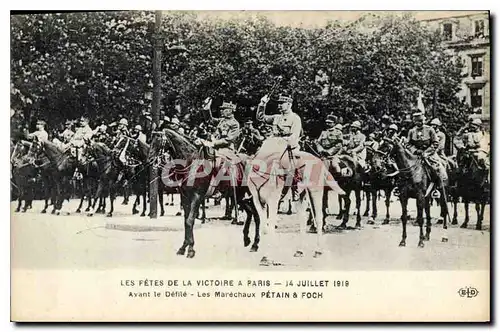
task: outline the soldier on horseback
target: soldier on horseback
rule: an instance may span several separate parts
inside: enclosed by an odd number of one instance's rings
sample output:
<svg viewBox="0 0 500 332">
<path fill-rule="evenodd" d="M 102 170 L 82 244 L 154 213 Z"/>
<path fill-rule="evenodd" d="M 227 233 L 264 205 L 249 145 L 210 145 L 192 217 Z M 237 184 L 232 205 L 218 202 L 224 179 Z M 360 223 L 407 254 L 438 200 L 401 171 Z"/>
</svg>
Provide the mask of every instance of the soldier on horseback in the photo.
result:
<svg viewBox="0 0 500 332">
<path fill-rule="evenodd" d="M 211 141 L 205 142 L 205 145 L 212 147 L 217 150 L 219 154 L 231 159 L 236 159 L 235 148 L 235 143 L 240 133 L 240 125 L 234 116 L 234 112 L 236 109 L 236 105 L 229 102 L 224 102 L 221 107 L 221 118 L 213 118 L 214 121 L 218 123 Z"/>
<path fill-rule="evenodd" d="M 366 150 L 365 143 L 366 137 L 361 131 L 361 124 L 359 121 L 355 121 L 350 125 L 351 133 L 350 140 L 348 141 L 346 146 L 344 150 L 360 165 L 365 172 L 368 171 L 366 163 Z"/>
<path fill-rule="evenodd" d="M 132 131 L 132 138 L 136 139 L 136 140 L 146 144 L 147 140 L 147 136 L 142 131 L 142 126 L 140 125 L 136 125 Z"/>
<path fill-rule="evenodd" d="M 326 121 L 328 128 L 321 133 L 318 139 L 316 144 L 317 150 L 321 157 L 327 158 L 336 172 L 340 173 L 341 171 L 337 158 L 332 158 L 342 152 L 343 142 L 342 124 L 335 124 L 336 118 L 334 115 L 331 114 L 327 116 Z"/>
<path fill-rule="evenodd" d="M 284 152 L 289 151 L 290 158 L 292 151 L 299 149 L 299 141 L 302 130 L 302 124 L 301 119 L 298 114 L 294 113 L 292 110 L 293 99 L 288 96 L 280 95 L 278 101 L 278 108 L 281 114 L 271 115 L 265 115 L 264 112 L 270 97 L 266 94 L 261 100 L 258 106 L 257 113 L 257 119 L 272 125 L 272 136 L 265 140 L 256 155 L 263 154 L 270 154 L 276 152 Z"/>
<path fill-rule="evenodd" d="M 443 164 L 437 154 L 437 150 L 439 146 L 438 136 L 432 127 L 424 124 L 425 118 L 424 114 L 421 112 L 413 113 L 413 118 L 415 125 L 408 133 L 408 142 L 406 148 L 415 155 L 422 156 L 427 163 L 431 167 L 434 172 L 434 176 L 437 187 L 442 188 L 447 182 L 448 178 L 445 166 Z"/>
<path fill-rule="evenodd" d="M 48 134 L 45 129 L 46 123 L 46 122 L 42 120 L 38 120 L 36 124 L 36 131 L 32 133 L 27 134 L 27 139 L 31 140 L 36 139 L 41 142 L 47 141 L 48 139 Z"/>
<path fill-rule="evenodd" d="M 489 160 L 487 148 L 484 143 L 483 135 L 481 129 L 482 121 L 476 118 L 470 123 L 469 128 L 469 132 L 466 132 L 463 136 L 463 149 L 477 160 L 480 166 L 485 169 L 489 169 Z"/>
</svg>

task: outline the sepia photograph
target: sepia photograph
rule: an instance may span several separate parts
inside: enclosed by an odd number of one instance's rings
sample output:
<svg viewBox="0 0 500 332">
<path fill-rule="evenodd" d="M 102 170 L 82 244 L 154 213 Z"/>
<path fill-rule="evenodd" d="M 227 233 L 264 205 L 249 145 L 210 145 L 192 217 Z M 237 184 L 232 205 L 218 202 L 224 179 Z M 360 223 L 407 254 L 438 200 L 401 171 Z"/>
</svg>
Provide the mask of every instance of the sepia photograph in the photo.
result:
<svg viewBox="0 0 500 332">
<path fill-rule="evenodd" d="M 490 321 L 490 209 L 491 205 L 490 138 L 491 132 L 490 11 L 124 11 L 10 12 L 10 200 L 12 321 L 403 321 Z M 242 312 L 228 303 L 248 307 L 250 312 Z M 375 301 L 388 304 L 369 311 Z"/>
</svg>

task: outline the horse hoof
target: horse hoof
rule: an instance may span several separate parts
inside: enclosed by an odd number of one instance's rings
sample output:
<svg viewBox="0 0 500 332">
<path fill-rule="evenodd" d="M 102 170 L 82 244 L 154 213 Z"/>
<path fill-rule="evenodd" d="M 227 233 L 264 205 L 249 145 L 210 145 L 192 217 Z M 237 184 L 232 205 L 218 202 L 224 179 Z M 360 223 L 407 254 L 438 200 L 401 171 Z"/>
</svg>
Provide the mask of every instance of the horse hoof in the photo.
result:
<svg viewBox="0 0 500 332">
<path fill-rule="evenodd" d="M 237 221 L 236 220 L 232 220 L 231 225 L 237 225 Z"/>
<path fill-rule="evenodd" d="M 244 224 L 244 222 L 243 221 L 239 221 L 235 224 L 239 226 L 245 225 Z"/>
<path fill-rule="evenodd" d="M 81 213 L 81 209 L 78 209 L 74 212 L 77 213 Z"/>
<path fill-rule="evenodd" d="M 367 210 L 363 215 L 363 217 L 368 217 L 369 216 L 369 212 Z"/>
<path fill-rule="evenodd" d="M 424 243 L 421 239 L 418 244 L 419 249 L 420 248 L 424 248 Z"/>
<path fill-rule="evenodd" d="M 406 242 L 404 240 L 399 243 L 399 247 L 405 247 L 406 246 Z"/>
<path fill-rule="evenodd" d="M 87 213 L 88 218 L 89 217 L 91 217 L 95 214 L 91 212 L 89 213 Z"/>
<path fill-rule="evenodd" d="M 87 208 L 86 207 L 85 212 L 89 212 L 90 210 L 90 208 Z"/>
<path fill-rule="evenodd" d="M 194 258 L 195 254 L 195 251 L 193 250 L 188 250 L 187 256 L 185 257 L 190 258 Z"/>
<path fill-rule="evenodd" d="M 464 223 L 459 227 L 465 229 L 469 226 L 468 225 L 467 223 Z"/>
<path fill-rule="evenodd" d="M 168 205 L 173 206 L 174 206 L 174 203 L 171 203 Z"/>
<path fill-rule="evenodd" d="M 145 217 L 146 215 L 144 211 L 143 213 L 141 213 L 140 217 L 141 215 L 141 217 Z"/>
<path fill-rule="evenodd" d="M 25 207 L 22 211 L 22 213 L 26 213 L 27 209 Z"/>
<path fill-rule="evenodd" d="M 252 245 L 251 250 L 250 248 L 250 252 L 257 252 L 258 250 L 258 245 L 254 245 L 256 244 Z"/>
<path fill-rule="evenodd" d="M 362 227 L 360 223 L 358 223 L 360 222 L 356 223 L 355 228 L 357 229 L 361 229 Z"/>
<path fill-rule="evenodd" d="M 139 213 L 139 211 L 137 210 L 133 210 L 132 213 L 134 215 Z"/>
<path fill-rule="evenodd" d="M 248 247 L 246 246 L 250 245 L 251 241 L 249 238 L 244 238 L 244 247 Z"/>
<path fill-rule="evenodd" d="M 374 225 L 375 223 L 373 219 L 369 219 L 367 222 L 368 225 Z"/>
<path fill-rule="evenodd" d="M 45 209 L 41 211 L 42 214 L 46 214 L 47 211 Z"/>
<path fill-rule="evenodd" d="M 304 255 L 302 251 L 297 250 L 294 255 L 294 257 L 303 257 Z"/>
<path fill-rule="evenodd" d="M 164 216 L 165 212 L 163 211 L 161 211 L 160 216 Z"/>
<path fill-rule="evenodd" d="M 440 217 L 436 223 L 436 225 L 439 225 L 444 223 L 444 219 Z"/>
<path fill-rule="evenodd" d="M 55 214 L 55 212 L 57 211 L 53 210 L 52 209 L 51 214 Z"/>
<path fill-rule="evenodd" d="M 383 223 L 381 224 L 383 225 L 385 225 L 389 224 L 389 219 L 384 219 Z"/>
<path fill-rule="evenodd" d="M 20 212 L 20 208 L 16 208 L 15 212 Z"/>
<path fill-rule="evenodd" d="M 482 229 L 482 225 L 478 224 L 477 224 L 475 228 L 475 230 L 481 231 Z"/>
<path fill-rule="evenodd" d="M 178 250 L 176 254 L 179 255 L 184 255 L 185 253 L 185 249 L 182 249 L 182 248 Z"/>
<path fill-rule="evenodd" d="M 110 212 L 106 215 L 108 217 L 112 217 L 112 213 Z"/>
<path fill-rule="evenodd" d="M 61 215 L 61 211 L 60 210 L 56 212 L 56 215 L 59 216 Z"/>
<path fill-rule="evenodd" d="M 183 214 L 181 212 L 177 212 L 175 216 L 180 216 Z"/>
<path fill-rule="evenodd" d="M 444 224 L 443 229 L 448 229 L 448 227 L 449 226 L 445 225 Z"/>
<path fill-rule="evenodd" d="M 446 242 L 444 243 L 448 242 L 448 238 L 444 236 L 443 236 L 441 240 L 441 242 Z"/>
<path fill-rule="evenodd" d="M 424 237 L 424 241 L 430 241 L 430 237 L 431 236 L 427 235 Z"/>
<path fill-rule="evenodd" d="M 287 214 L 288 215 L 292 215 L 292 211 L 287 211 L 286 215 Z"/>
<path fill-rule="evenodd" d="M 317 258 L 321 256 L 322 254 L 323 253 L 319 251 L 315 251 L 313 255 L 313 258 Z"/>
</svg>

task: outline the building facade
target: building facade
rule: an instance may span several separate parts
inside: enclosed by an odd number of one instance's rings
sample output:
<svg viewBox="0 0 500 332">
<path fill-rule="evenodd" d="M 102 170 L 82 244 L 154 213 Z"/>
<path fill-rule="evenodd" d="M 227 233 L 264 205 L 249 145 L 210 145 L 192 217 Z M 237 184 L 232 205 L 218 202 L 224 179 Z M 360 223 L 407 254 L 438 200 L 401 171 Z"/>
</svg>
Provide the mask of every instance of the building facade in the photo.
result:
<svg viewBox="0 0 500 332">
<path fill-rule="evenodd" d="M 482 119 L 488 129 L 489 128 L 490 116 L 490 35 L 489 12 L 472 12 L 474 13 L 422 20 L 423 24 L 442 33 L 445 44 L 449 51 L 455 55 L 464 64 L 462 85 L 459 97 L 471 106 L 474 115 Z"/>
</svg>

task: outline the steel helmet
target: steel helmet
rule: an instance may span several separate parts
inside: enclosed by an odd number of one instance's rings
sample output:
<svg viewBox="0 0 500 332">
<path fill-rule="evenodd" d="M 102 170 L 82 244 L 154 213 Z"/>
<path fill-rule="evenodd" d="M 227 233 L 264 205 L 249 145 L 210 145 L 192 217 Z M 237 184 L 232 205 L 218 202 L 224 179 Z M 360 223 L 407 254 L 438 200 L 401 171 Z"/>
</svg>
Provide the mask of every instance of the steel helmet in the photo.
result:
<svg viewBox="0 0 500 332">
<path fill-rule="evenodd" d="M 398 126 L 396 124 L 392 124 L 387 128 L 395 131 L 398 131 Z"/>
<path fill-rule="evenodd" d="M 481 126 L 482 124 L 482 123 L 481 119 L 477 118 L 475 118 L 474 120 L 473 118 L 472 124 L 474 125 Z"/>
<path fill-rule="evenodd" d="M 142 126 L 138 124 L 138 125 L 135 126 L 134 129 L 140 131 L 142 131 Z"/>
<path fill-rule="evenodd" d="M 355 121 L 351 124 L 351 128 L 356 128 L 361 129 L 361 123 L 359 121 Z"/>
<path fill-rule="evenodd" d="M 128 120 L 124 118 L 122 118 L 119 122 L 120 125 L 124 125 L 127 126 L 128 124 Z"/>
<path fill-rule="evenodd" d="M 177 117 L 173 117 L 171 121 L 172 124 L 176 124 L 179 125 L 180 123 L 179 119 Z"/>
<path fill-rule="evenodd" d="M 441 126 L 442 124 L 440 120 L 436 118 L 435 118 L 429 123 L 432 125 Z"/>
<path fill-rule="evenodd" d="M 342 130 L 343 128 L 342 124 L 336 124 L 334 127 L 335 129 Z"/>
</svg>

